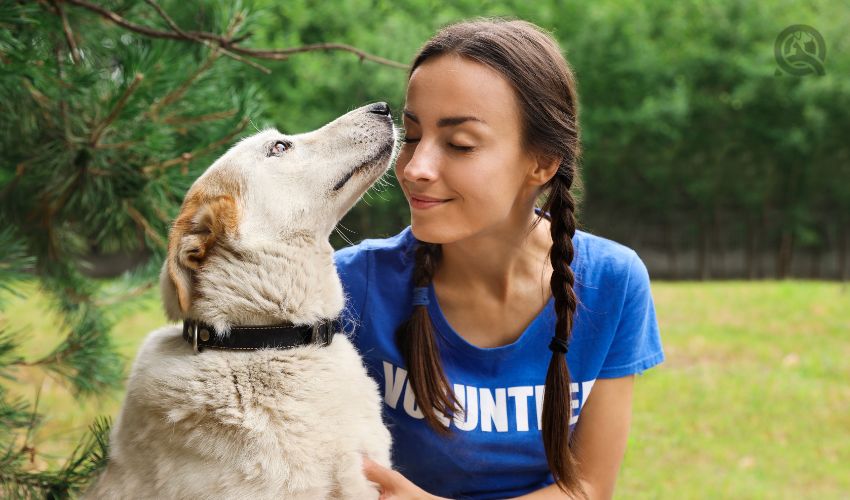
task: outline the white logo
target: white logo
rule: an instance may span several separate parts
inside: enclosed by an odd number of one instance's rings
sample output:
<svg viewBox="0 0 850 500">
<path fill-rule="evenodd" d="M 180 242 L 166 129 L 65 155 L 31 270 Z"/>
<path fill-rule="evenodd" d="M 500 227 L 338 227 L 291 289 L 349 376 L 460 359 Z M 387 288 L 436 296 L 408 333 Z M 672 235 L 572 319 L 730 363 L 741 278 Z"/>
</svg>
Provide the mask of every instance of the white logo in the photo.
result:
<svg viewBox="0 0 850 500">
<path fill-rule="evenodd" d="M 451 424 L 456 428 L 463 431 L 506 432 L 510 430 L 522 432 L 530 431 L 529 414 L 529 399 L 533 399 L 537 430 L 542 430 L 542 411 L 544 391 L 544 385 L 528 385 L 498 388 L 476 387 L 454 383 L 453 388 L 456 397 L 463 409 L 463 413 L 455 416 Z M 416 403 L 414 394 L 404 368 L 396 367 L 387 361 L 383 361 L 384 373 L 384 401 L 390 408 L 397 409 L 400 400 L 405 413 L 414 418 L 421 419 L 425 417 Z M 595 381 L 593 380 L 571 383 L 571 415 L 569 426 L 577 422 L 581 408 L 585 403 Z M 515 429 L 509 429 L 509 413 L 513 409 Z M 449 425 L 449 417 L 438 413 L 438 417 L 444 425 Z"/>
</svg>

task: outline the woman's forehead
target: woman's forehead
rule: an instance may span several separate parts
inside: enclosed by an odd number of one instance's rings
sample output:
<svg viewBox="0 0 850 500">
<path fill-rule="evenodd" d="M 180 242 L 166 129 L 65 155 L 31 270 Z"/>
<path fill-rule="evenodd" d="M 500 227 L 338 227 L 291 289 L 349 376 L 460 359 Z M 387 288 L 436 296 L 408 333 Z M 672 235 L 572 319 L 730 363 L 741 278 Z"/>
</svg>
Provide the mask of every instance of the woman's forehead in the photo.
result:
<svg viewBox="0 0 850 500">
<path fill-rule="evenodd" d="M 501 122 L 517 120 L 519 116 L 514 89 L 506 79 L 497 71 L 483 64 L 455 55 L 448 55 L 428 60 L 414 70 L 408 83 L 407 96 L 405 107 L 406 117 L 423 124 L 423 120 L 432 123 L 452 118 L 474 118 L 478 120 L 464 120 L 464 122 L 495 126 Z"/>
</svg>

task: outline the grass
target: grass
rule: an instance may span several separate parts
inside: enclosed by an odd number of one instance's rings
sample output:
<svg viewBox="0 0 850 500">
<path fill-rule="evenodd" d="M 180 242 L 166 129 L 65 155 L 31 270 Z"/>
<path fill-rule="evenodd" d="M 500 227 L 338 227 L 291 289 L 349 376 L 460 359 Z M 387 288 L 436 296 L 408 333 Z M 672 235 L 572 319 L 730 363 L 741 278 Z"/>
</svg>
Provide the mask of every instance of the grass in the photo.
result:
<svg viewBox="0 0 850 500">
<path fill-rule="evenodd" d="M 782 282 L 653 282 L 653 290 L 667 361 L 637 377 L 632 428 L 615 496 L 624 499 L 739 498 L 850 498 L 850 371 L 850 289 L 837 283 L 786 281 Z M 121 392 L 76 402 L 59 383 L 36 369 L 16 372 L 20 381 L 11 388 L 32 400 L 41 386 L 39 410 L 48 419 L 31 440 L 40 453 L 33 467 L 42 467 L 67 455 L 97 414 L 117 415 L 122 396 Z M 24 350 L 28 359 L 48 352 L 58 336 L 46 300 L 28 285 L 23 299 L 14 299 L 5 310 L 5 323 L 28 334 Z M 112 335 L 129 363 L 145 334 L 165 323 L 155 291 L 149 292 L 124 314 Z"/>
<path fill-rule="evenodd" d="M 637 378 L 632 431 L 617 489 L 620 498 L 850 498 L 850 384 L 850 289 L 834 283 L 789 281 L 777 282 L 652 283 L 667 362 Z"/>
</svg>

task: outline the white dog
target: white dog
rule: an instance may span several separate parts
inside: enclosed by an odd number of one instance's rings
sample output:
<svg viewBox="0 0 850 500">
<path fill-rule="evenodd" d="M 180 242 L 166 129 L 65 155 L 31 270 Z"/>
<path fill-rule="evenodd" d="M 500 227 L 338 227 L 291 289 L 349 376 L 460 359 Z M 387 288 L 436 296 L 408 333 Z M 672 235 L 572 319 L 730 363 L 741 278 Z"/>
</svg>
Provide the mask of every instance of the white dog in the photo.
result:
<svg viewBox="0 0 850 500">
<path fill-rule="evenodd" d="M 112 430 L 108 465 L 86 495 L 90 498 L 281 499 L 378 498 L 380 492 L 361 473 L 361 453 L 390 468 L 391 436 L 381 420 L 381 404 L 377 384 L 369 377 L 357 351 L 343 333 L 333 337 L 332 322 L 344 308 L 343 290 L 333 262 L 333 250 L 328 240 L 333 228 L 372 184 L 387 171 L 394 151 L 395 132 L 387 105 L 380 103 L 356 109 L 314 132 L 290 136 L 271 129 L 242 140 L 221 157 L 191 186 L 169 235 L 168 254 L 161 273 L 162 298 L 168 317 L 185 323 L 164 327 L 147 336 L 133 365 L 122 410 Z"/>
</svg>

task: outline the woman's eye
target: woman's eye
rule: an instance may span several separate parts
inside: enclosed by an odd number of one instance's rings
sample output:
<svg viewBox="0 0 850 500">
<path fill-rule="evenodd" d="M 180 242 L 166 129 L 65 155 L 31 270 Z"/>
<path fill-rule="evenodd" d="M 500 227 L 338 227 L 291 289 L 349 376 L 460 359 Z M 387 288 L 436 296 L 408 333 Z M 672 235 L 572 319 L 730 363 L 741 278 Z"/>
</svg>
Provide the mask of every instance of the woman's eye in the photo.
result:
<svg viewBox="0 0 850 500">
<path fill-rule="evenodd" d="M 272 146 L 270 151 L 270 155 L 280 155 L 284 153 L 291 148 L 292 144 L 286 141 L 278 140 Z"/>
<path fill-rule="evenodd" d="M 463 152 L 469 152 L 473 150 L 475 148 L 472 146 L 462 146 L 449 143 L 449 146 L 454 149 Z"/>
<path fill-rule="evenodd" d="M 406 143 L 414 143 L 419 141 L 421 139 L 415 138 L 410 138 L 406 136 L 403 138 L 403 142 Z"/>
</svg>

